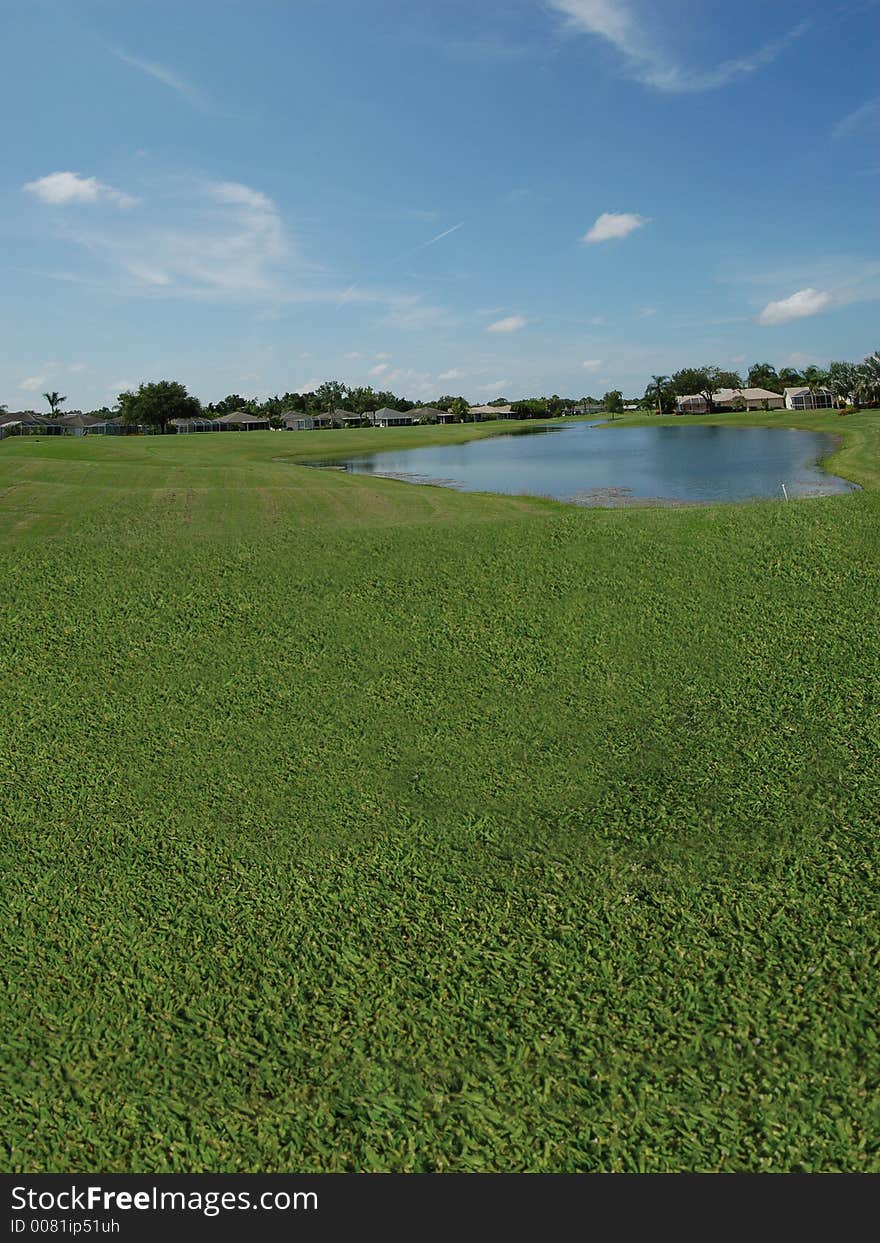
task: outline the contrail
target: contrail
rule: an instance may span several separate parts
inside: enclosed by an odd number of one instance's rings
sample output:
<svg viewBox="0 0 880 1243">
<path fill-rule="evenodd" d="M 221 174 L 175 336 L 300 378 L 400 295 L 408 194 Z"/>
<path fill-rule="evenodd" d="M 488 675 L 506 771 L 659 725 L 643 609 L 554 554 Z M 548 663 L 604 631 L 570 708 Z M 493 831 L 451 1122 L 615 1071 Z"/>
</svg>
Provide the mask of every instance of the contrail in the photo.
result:
<svg viewBox="0 0 880 1243">
<path fill-rule="evenodd" d="M 432 238 L 410 250 L 403 252 L 390 261 L 392 264 L 397 263 L 424 249 L 433 245 L 463 227 L 466 222 L 462 221 L 438 234 Z M 338 310 L 349 301 L 354 292 L 358 287 L 358 282 L 347 288 L 341 296 L 336 308 Z"/>
<path fill-rule="evenodd" d="M 426 248 L 430 247 L 451 234 L 462 228 L 466 222 L 462 221 L 438 234 L 425 242 L 420 244 L 413 248 L 402 253 L 394 258 L 391 262 L 396 263 L 415 254 Z"/>
<path fill-rule="evenodd" d="M 428 241 L 415 248 L 417 250 L 423 249 L 434 244 L 440 240 L 463 227 L 464 222 L 461 222 L 440 233 Z"/>
<path fill-rule="evenodd" d="M 336 310 L 338 310 L 349 301 L 358 287 L 358 283 L 356 283 L 349 286 L 342 294 L 336 306 Z"/>
</svg>

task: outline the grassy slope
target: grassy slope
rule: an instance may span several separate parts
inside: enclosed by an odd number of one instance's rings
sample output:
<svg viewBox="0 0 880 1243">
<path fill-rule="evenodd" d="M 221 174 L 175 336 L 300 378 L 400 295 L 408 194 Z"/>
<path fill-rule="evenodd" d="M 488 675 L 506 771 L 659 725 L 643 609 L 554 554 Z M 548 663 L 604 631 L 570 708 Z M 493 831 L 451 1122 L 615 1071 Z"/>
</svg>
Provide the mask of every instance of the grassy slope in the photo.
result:
<svg viewBox="0 0 880 1243">
<path fill-rule="evenodd" d="M 874 1169 L 869 1116 L 877 1068 L 874 998 L 880 655 L 880 421 L 875 413 L 841 419 L 819 413 L 796 422 L 848 434 L 835 465 L 867 490 L 831 500 L 671 510 L 583 511 L 540 501 L 464 494 L 294 466 L 293 455 L 485 433 L 485 427 L 131 439 L 11 439 L 0 444 L 0 531 L 4 616 L 0 812 L 9 853 L 5 1016 L 14 1023 L 3 1125 L 6 1167 L 17 1170 Z"/>
</svg>

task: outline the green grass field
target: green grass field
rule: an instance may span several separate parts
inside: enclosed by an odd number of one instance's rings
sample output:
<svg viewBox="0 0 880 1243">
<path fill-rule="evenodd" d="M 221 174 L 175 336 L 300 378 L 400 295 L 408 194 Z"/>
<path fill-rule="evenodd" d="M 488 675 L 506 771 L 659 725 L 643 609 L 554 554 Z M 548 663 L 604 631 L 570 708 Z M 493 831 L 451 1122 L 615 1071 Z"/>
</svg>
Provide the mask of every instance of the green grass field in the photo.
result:
<svg viewBox="0 0 880 1243">
<path fill-rule="evenodd" d="M 468 494 L 298 466 L 294 457 L 487 434 L 487 427 L 134 438 L 12 438 L 0 444 L 0 546 L 3 616 L 0 805 L 5 842 L 3 1167 L 16 1171 L 477 1171 L 876 1170 L 877 840 L 880 806 L 880 413 L 738 416 L 735 421 L 795 424 L 845 434 L 831 467 L 864 485 L 863 492 L 820 500 L 677 509 L 583 510 L 532 499 Z"/>
</svg>

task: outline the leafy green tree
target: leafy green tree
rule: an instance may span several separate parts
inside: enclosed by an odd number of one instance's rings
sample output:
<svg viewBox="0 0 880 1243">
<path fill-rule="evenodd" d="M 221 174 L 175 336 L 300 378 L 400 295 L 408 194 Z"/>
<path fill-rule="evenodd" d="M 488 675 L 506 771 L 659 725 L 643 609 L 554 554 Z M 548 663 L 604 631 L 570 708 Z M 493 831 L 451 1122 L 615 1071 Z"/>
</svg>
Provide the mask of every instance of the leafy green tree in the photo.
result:
<svg viewBox="0 0 880 1243">
<path fill-rule="evenodd" d="M 336 409 L 343 407 L 349 391 L 345 384 L 337 380 L 323 382 L 312 394 L 316 404 L 315 408 L 325 412 L 331 412 Z"/>
<path fill-rule="evenodd" d="M 246 411 L 250 413 L 257 413 L 258 403 L 253 399 L 244 397 L 236 393 L 228 395 L 218 403 L 209 403 L 206 408 L 206 412 L 218 416 L 241 411 Z"/>
<path fill-rule="evenodd" d="M 197 417 L 201 412 L 201 405 L 197 397 L 188 394 L 186 387 L 178 382 L 165 380 L 151 383 L 142 383 L 136 392 L 127 391 L 120 394 L 118 400 L 121 417 L 127 423 L 156 427 L 164 431 L 170 419 Z"/>
<path fill-rule="evenodd" d="M 56 391 L 43 393 L 43 396 L 49 405 L 50 409 L 51 417 L 57 417 L 59 413 L 60 407 L 67 400 L 66 396 L 60 394 Z"/>
<path fill-rule="evenodd" d="M 449 412 L 455 417 L 464 420 L 468 420 L 470 407 L 468 402 L 461 395 L 454 398 L 448 408 Z"/>
<path fill-rule="evenodd" d="M 753 364 L 749 369 L 747 381 L 749 387 L 762 388 L 772 392 L 781 392 L 781 384 L 775 367 L 767 362 Z"/>
<path fill-rule="evenodd" d="M 603 397 L 602 402 L 604 409 L 614 417 L 615 415 L 623 412 L 624 406 L 622 394 L 620 390 L 612 390 L 605 393 Z"/>
<path fill-rule="evenodd" d="M 717 380 L 718 369 L 714 367 L 701 367 L 699 368 L 684 368 L 673 374 L 671 383 L 677 396 L 699 395 L 703 397 L 710 412 L 713 407 L 713 400 L 714 394 L 720 386 Z"/>
<path fill-rule="evenodd" d="M 665 375 L 652 375 L 651 383 L 646 390 L 645 399 L 651 394 L 651 405 L 661 414 L 669 412 L 674 408 L 675 392 L 669 377 Z"/>
<path fill-rule="evenodd" d="M 778 378 L 780 389 L 787 387 L 797 387 L 804 385 L 804 378 L 802 373 L 791 367 L 783 367 L 779 369 Z"/>
</svg>

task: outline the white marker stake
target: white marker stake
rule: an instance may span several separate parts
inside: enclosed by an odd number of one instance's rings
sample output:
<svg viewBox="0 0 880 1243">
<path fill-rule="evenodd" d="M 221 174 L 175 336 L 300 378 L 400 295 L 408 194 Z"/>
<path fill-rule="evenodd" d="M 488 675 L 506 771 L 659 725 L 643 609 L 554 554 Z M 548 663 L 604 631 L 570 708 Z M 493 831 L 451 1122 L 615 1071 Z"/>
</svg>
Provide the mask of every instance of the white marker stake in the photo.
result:
<svg viewBox="0 0 880 1243">
<path fill-rule="evenodd" d="M 786 501 L 788 500 L 788 497 L 786 488 L 784 483 L 781 484 L 781 485 Z"/>
</svg>

